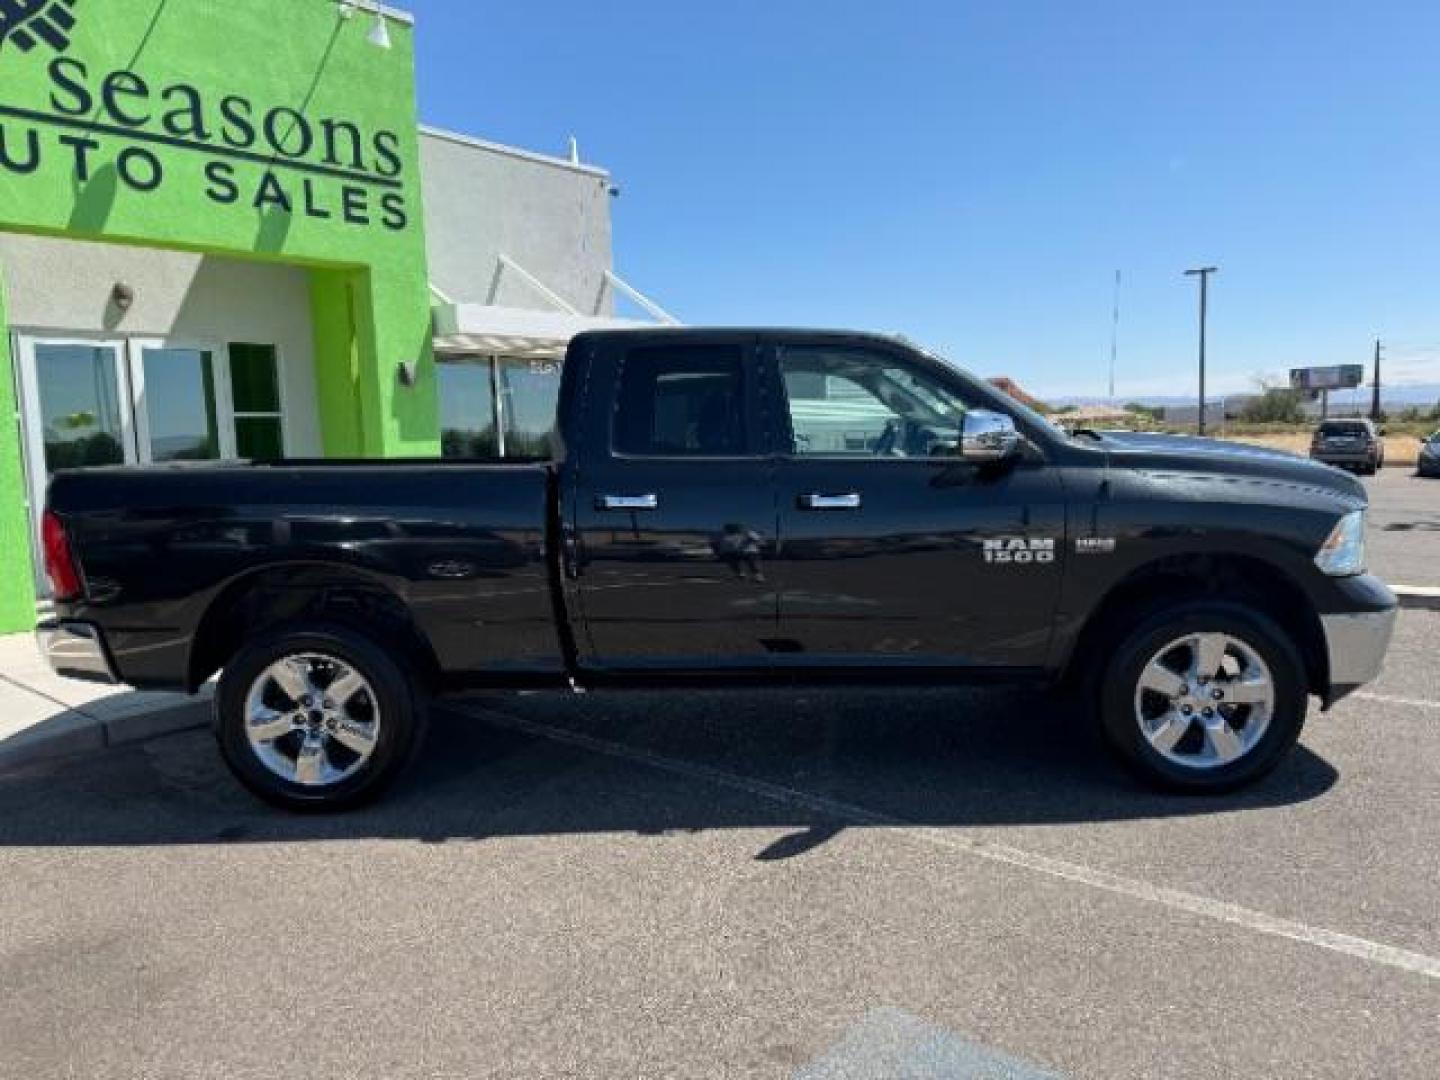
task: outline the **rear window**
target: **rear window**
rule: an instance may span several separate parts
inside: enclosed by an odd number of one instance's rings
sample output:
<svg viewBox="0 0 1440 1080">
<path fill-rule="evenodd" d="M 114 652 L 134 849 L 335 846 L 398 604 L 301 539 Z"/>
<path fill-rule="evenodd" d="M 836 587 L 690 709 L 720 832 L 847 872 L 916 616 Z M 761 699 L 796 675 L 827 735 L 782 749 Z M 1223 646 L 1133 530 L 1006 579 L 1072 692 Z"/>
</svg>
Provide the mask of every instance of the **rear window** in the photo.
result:
<svg viewBox="0 0 1440 1080">
<path fill-rule="evenodd" d="M 738 346 L 697 346 L 638 349 L 629 353 L 623 365 L 616 409 L 613 442 L 616 453 L 635 456 L 734 456 L 748 453 L 748 424 L 742 351 Z"/>
<path fill-rule="evenodd" d="M 1320 434 L 1327 436 L 1362 436 L 1369 433 L 1368 425 L 1358 422 L 1328 422 L 1320 425 Z"/>
</svg>

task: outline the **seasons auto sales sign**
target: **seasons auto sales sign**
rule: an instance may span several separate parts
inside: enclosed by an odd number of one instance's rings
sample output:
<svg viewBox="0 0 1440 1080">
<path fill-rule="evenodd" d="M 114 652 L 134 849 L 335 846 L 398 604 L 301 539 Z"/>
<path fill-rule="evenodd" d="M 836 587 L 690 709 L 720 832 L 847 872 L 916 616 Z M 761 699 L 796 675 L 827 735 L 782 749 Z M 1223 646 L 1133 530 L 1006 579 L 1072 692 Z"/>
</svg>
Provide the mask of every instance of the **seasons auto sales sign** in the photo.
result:
<svg viewBox="0 0 1440 1080">
<path fill-rule="evenodd" d="M 37 173 L 57 159 L 81 185 L 110 165 L 124 188 L 141 195 L 160 195 L 177 179 L 170 175 L 177 154 L 201 156 L 203 163 L 199 178 L 187 169 L 186 183 L 198 180 L 201 196 L 216 206 L 295 215 L 356 228 L 402 231 L 410 224 L 401 141 L 396 131 L 370 129 L 344 116 L 315 116 L 290 106 L 236 93 L 215 94 L 183 81 L 159 81 L 129 69 L 100 69 L 71 54 L 71 37 L 86 8 L 106 0 L 0 0 L 0 173 L 23 176 Z M 8 102 L 4 91 L 14 64 L 43 62 L 46 99 L 41 107 L 21 107 Z"/>
</svg>

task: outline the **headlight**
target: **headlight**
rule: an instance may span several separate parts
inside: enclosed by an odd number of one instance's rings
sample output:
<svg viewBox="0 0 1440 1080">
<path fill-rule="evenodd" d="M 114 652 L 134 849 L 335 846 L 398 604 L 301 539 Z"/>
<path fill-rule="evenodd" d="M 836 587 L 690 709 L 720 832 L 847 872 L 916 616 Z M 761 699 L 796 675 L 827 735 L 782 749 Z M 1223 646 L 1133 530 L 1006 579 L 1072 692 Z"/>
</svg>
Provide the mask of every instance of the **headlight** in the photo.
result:
<svg viewBox="0 0 1440 1080">
<path fill-rule="evenodd" d="M 1365 510 L 1358 510 L 1341 517 L 1315 558 L 1316 565 L 1327 575 L 1339 577 L 1356 575 L 1365 572 L 1365 536 L 1366 514 Z"/>
</svg>

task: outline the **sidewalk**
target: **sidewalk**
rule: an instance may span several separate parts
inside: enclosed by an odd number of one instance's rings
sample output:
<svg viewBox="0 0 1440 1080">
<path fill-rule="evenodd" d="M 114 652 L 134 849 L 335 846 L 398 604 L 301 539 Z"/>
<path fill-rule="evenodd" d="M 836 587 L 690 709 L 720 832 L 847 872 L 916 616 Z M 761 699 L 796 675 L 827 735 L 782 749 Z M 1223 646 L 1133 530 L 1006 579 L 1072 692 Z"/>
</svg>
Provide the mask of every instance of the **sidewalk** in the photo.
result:
<svg viewBox="0 0 1440 1080">
<path fill-rule="evenodd" d="M 0 636 L 0 768 L 11 768 L 35 761 L 135 742 L 209 723 L 209 692 L 196 699 L 178 695 L 144 693 L 58 678 L 47 667 L 30 634 Z"/>
</svg>

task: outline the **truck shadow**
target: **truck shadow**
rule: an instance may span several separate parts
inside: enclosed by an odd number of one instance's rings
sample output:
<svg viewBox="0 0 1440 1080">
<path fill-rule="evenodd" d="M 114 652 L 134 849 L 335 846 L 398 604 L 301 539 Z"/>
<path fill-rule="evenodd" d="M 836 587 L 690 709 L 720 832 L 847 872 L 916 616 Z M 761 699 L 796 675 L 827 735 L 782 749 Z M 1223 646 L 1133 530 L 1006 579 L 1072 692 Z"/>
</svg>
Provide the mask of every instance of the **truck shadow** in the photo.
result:
<svg viewBox="0 0 1440 1080">
<path fill-rule="evenodd" d="M 441 843 L 521 836 L 618 833 L 655 835 L 734 829 L 788 829 L 783 838 L 757 841 L 756 859 L 775 860 L 801 856 L 847 828 L 1022 826 L 1195 816 L 1285 806 L 1317 798 L 1336 784 L 1337 770 L 1301 745 L 1271 777 L 1245 791 L 1213 799 L 1157 794 L 1132 782 L 1077 721 L 1072 706 L 1042 693 L 1016 690 L 825 690 L 750 692 L 623 693 L 581 697 L 485 695 L 449 703 L 437 710 L 427 748 L 409 775 L 378 805 L 345 815 L 295 816 L 266 808 L 239 789 L 221 764 L 209 732 L 193 732 L 0 777 L 0 846 L 132 846 L 305 842 L 377 838 Z"/>
</svg>

